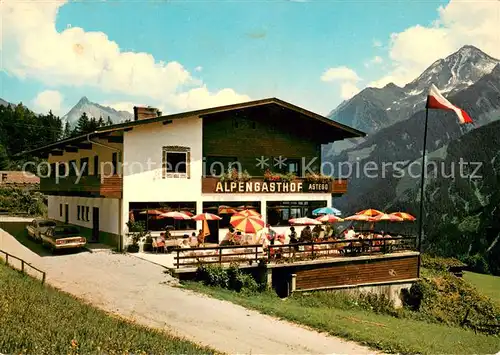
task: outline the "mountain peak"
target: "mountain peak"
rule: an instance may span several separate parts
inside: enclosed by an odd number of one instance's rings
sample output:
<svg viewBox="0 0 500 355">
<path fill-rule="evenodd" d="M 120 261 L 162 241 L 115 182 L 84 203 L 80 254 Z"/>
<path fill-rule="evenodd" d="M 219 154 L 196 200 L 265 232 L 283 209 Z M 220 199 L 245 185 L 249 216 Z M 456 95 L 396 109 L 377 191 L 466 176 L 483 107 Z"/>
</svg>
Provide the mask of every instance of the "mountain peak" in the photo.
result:
<svg viewBox="0 0 500 355">
<path fill-rule="evenodd" d="M 500 60 L 494 58 L 488 55 L 479 49 L 471 45 L 465 45 L 455 52 L 445 58 L 436 61 L 423 72 L 420 76 L 410 83 L 405 86 L 405 90 L 417 92 L 424 91 L 432 82 L 441 90 L 445 92 L 456 92 L 465 88 L 476 82 L 483 76 L 491 72 L 496 65 L 500 63 Z"/>
<path fill-rule="evenodd" d="M 86 104 L 90 103 L 89 99 L 85 96 L 83 96 L 78 102 L 77 104 L 83 105 L 81 104 Z"/>
<path fill-rule="evenodd" d="M 100 105 L 96 103 L 92 102 L 84 95 L 73 108 L 61 118 L 66 122 L 69 122 L 70 126 L 74 126 L 84 112 L 89 118 L 93 118 L 98 119 L 101 117 L 105 120 L 108 116 L 113 123 L 119 123 L 124 121 L 133 119 L 133 115 L 129 112 L 123 111 L 117 111 L 110 107 Z"/>
</svg>

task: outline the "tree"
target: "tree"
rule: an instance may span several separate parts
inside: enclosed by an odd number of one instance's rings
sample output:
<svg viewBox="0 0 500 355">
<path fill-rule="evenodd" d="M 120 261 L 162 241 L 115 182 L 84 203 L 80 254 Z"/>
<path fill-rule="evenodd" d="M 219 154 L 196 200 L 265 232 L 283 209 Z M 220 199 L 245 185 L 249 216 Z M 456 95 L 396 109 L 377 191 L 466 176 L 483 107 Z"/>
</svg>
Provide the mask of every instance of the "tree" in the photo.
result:
<svg viewBox="0 0 500 355">
<path fill-rule="evenodd" d="M 71 137 L 71 131 L 70 126 L 68 121 L 66 121 L 64 128 L 63 134 L 63 138 L 65 139 Z"/>
<path fill-rule="evenodd" d="M 106 126 L 113 125 L 113 123 L 111 119 L 110 120 L 110 116 L 107 117 Z"/>
<path fill-rule="evenodd" d="M 1 144 L 0 147 L 0 170 L 9 170 L 10 166 L 10 160 L 5 149 Z"/>
<path fill-rule="evenodd" d="M 97 127 L 104 127 L 105 125 L 105 123 L 102 117 L 102 115 L 97 122 Z"/>
<path fill-rule="evenodd" d="M 89 132 L 90 120 L 86 113 L 87 112 L 83 112 L 77 122 L 76 129 L 75 129 L 77 134 L 84 134 Z"/>
</svg>

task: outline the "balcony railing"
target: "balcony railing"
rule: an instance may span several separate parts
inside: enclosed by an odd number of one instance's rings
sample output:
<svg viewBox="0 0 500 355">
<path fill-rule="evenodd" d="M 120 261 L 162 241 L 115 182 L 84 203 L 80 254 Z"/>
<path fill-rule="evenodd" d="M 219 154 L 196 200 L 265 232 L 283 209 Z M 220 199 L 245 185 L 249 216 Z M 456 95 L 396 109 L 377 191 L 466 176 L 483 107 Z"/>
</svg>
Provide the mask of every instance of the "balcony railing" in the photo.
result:
<svg viewBox="0 0 500 355">
<path fill-rule="evenodd" d="M 40 179 L 40 191 L 45 194 L 52 195 L 61 195 L 88 196 L 97 197 L 122 198 L 123 183 L 121 176 L 115 175 L 108 177 L 90 175 L 92 176 L 81 176 L 79 180 L 77 176 L 59 177 L 57 180 L 55 177 L 43 178 Z"/>
<path fill-rule="evenodd" d="M 202 178 L 202 193 L 328 193 L 336 195 L 340 195 L 347 192 L 347 179 L 336 179 L 326 183 L 318 183 L 309 181 L 303 178 L 297 178 L 292 181 L 265 181 L 263 177 L 254 177 L 246 181 L 222 181 L 217 177 L 206 176 Z"/>
</svg>

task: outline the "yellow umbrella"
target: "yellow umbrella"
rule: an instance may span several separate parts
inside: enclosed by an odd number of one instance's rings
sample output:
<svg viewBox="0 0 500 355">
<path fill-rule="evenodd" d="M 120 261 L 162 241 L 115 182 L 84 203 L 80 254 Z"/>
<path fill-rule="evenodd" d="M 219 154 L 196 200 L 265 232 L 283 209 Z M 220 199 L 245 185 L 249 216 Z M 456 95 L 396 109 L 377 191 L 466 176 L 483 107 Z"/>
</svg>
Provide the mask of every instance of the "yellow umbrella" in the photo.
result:
<svg viewBox="0 0 500 355">
<path fill-rule="evenodd" d="M 238 215 L 249 216 L 253 216 L 259 218 L 259 219 L 262 218 L 261 214 L 254 210 L 242 210 L 242 211 L 235 213 Z"/>
<path fill-rule="evenodd" d="M 355 214 L 358 215 L 364 215 L 370 217 L 375 217 L 384 213 L 380 211 L 375 209 L 367 209 L 362 211 L 361 211 Z"/>
<path fill-rule="evenodd" d="M 249 234 L 255 233 L 259 231 L 264 228 L 265 222 L 259 218 L 255 216 L 247 215 L 247 216 L 240 214 L 235 214 L 231 217 L 230 224 L 236 229 L 245 233 L 251 233 Z"/>
<path fill-rule="evenodd" d="M 402 212 L 394 212 L 389 214 L 391 215 L 402 218 L 405 221 L 415 221 L 416 219 L 415 217 L 408 213 Z"/>
</svg>

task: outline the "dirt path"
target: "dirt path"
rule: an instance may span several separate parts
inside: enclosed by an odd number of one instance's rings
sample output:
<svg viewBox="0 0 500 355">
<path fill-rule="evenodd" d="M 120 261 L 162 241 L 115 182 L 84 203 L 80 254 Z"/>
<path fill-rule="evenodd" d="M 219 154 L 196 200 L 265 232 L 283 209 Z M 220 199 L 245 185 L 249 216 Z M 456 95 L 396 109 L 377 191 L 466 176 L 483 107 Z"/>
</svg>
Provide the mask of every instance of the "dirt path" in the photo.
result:
<svg viewBox="0 0 500 355">
<path fill-rule="evenodd" d="M 61 289 L 84 299 L 108 311 L 116 313 L 149 326 L 167 330 L 173 333 L 230 354 L 367 354 L 375 352 L 357 344 L 309 330 L 287 322 L 277 320 L 273 318 L 228 302 L 218 300 L 168 285 L 175 280 L 163 273 L 163 268 L 132 256 L 108 252 L 82 253 L 52 256 L 38 246 L 17 236 L 18 240 L 0 229 L 0 248 L 25 259 L 47 272 L 47 282 Z"/>
</svg>

